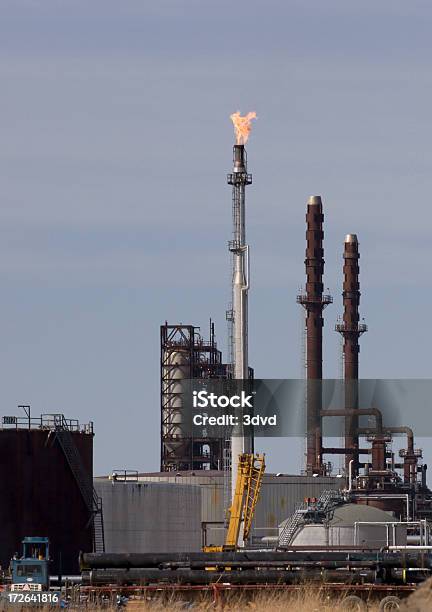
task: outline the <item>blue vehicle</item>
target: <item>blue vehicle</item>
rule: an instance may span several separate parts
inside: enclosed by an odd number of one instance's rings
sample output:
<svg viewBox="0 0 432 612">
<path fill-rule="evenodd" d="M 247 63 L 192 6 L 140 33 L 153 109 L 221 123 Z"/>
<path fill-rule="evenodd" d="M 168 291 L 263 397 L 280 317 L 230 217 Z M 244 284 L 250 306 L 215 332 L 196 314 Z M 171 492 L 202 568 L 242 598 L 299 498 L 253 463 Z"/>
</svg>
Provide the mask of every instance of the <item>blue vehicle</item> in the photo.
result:
<svg viewBox="0 0 432 612">
<path fill-rule="evenodd" d="M 11 591 L 45 591 L 49 590 L 49 539 L 46 537 L 25 537 L 22 542 L 23 548 L 22 557 L 18 558 L 16 554 L 11 561 L 11 572 L 12 582 Z"/>
</svg>

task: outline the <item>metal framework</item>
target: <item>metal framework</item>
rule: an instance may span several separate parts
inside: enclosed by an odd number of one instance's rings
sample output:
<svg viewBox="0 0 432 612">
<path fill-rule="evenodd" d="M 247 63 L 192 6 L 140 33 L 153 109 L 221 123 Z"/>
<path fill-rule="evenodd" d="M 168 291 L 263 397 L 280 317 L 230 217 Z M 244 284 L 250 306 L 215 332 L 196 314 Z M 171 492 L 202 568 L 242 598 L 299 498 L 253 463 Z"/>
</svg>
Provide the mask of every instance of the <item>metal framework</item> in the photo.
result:
<svg viewBox="0 0 432 612">
<path fill-rule="evenodd" d="M 199 332 L 200 328 L 190 325 L 170 325 L 166 322 L 161 328 L 161 361 L 160 365 L 161 397 L 161 472 L 172 471 L 222 469 L 223 463 L 223 438 L 192 438 L 185 429 L 183 421 L 183 381 L 196 378 L 227 378 L 227 367 L 222 362 L 222 354 L 217 348 L 214 331 L 214 325 L 210 320 L 210 341 L 204 341 Z"/>
<path fill-rule="evenodd" d="M 89 518 L 87 526 L 91 526 L 93 539 L 93 551 L 100 553 L 105 552 L 105 542 L 103 512 L 102 498 L 98 496 L 93 484 L 91 476 L 84 467 L 81 456 L 75 443 L 73 436 L 73 424 L 78 422 L 65 419 L 64 414 L 54 414 L 50 415 L 42 415 L 51 417 L 56 437 L 80 491 L 89 512 Z"/>
<path fill-rule="evenodd" d="M 212 552 L 235 551 L 240 544 L 239 539 L 241 537 L 242 542 L 246 542 L 250 534 L 256 506 L 258 501 L 265 469 L 265 458 L 263 454 L 243 453 L 238 458 L 238 464 L 234 496 L 229 512 L 229 523 L 224 546 L 214 546 L 204 547 L 204 552 Z"/>
<path fill-rule="evenodd" d="M 232 259 L 232 309 L 227 313 L 230 326 L 230 351 L 232 362 L 232 377 L 237 380 L 247 380 L 249 376 L 248 357 L 248 294 L 250 285 L 249 264 L 249 246 L 246 242 L 246 209 L 245 196 L 246 186 L 252 184 L 252 176 L 247 170 L 247 155 L 244 145 L 236 144 L 233 148 L 233 171 L 227 175 L 227 182 L 232 188 L 232 212 L 233 230 L 232 239 L 228 244 Z M 231 437 L 231 500 L 234 501 L 235 491 L 235 477 L 238 467 L 237 461 L 240 454 L 253 452 L 253 436 L 250 432 L 246 434 L 239 426 L 233 429 Z"/>
</svg>

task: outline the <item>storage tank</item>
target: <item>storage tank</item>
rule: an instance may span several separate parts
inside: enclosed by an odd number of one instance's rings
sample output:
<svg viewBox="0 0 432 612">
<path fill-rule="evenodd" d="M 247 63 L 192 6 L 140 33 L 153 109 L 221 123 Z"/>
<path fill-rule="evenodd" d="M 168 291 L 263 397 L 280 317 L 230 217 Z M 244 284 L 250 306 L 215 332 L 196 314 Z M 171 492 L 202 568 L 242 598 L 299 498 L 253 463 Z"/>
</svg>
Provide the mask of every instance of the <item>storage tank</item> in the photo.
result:
<svg viewBox="0 0 432 612">
<path fill-rule="evenodd" d="M 167 399 L 166 410 L 170 417 L 169 421 L 163 423 L 163 434 L 169 440 L 165 443 L 168 450 L 173 453 L 179 456 L 186 455 L 187 451 L 187 443 L 182 429 L 183 417 L 182 413 L 183 407 L 184 380 L 190 377 L 190 371 L 189 356 L 188 352 L 177 349 L 169 353 L 167 357 L 162 380 L 166 382 L 167 387 L 166 392 Z"/>
<path fill-rule="evenodd" d="M 360 504 L 347 504 L 337 506 L 328 521 L 324 523 L 312 523 L 300 524 L 297 531 L 291 541 L 291 546 L 367 546 L 373 548 L 380 548 L 387 545 L 407 545 L 407 531 L 406 524 L 399 523 L 393 514 L 374 507 Z M 285 525 L 285 520 L 280 526 L 281 532 Z"/>
<path fill-rule="evenodd" d="M 114 480 L 98 478 L 94 480 L 97 494 L 102 498 L 104 511 L 105 543 L 106 551 L 116 553 L 173 552 L 188 552 L 199 551 L 201 547 L 201 490 L 199 486 L 186 484 L 176 484 L 153 482 L 132 482 L 128 479 L 122 480 L 118 478 Z"/>
<path fill-rule="evenodd" d="M 91 551 L 93 547 L 93 528 L 88 509 L 76 479 L 56 434 L 59 421 L 52 417 L 62 417 L 64 425 L 70 428 L 70 438 L 79 457 L 88 482 L 92 483 L 93 447 L 93 425 L 80 425 L 77 421 L 64 419 L 63 415 L 44 415 L 37 419 L 14 417 L 3 417 L 0 432 L 0 463 L 2 470 L 0 481 L 0 562 L 2 569 L 7 569 L 14 552 L 21 554 L 21 542 L 25 536 L 45 536 L 49 538 L 52 562 L 49 573 L 78 574 L 78 551 Z"/>
<path fill-rule="evenodd" d="M 264 477 L 252 527 L 252 542 L 259 545 L 272 546 L 271 542 L 263 544 L 262 537 L 278 537 L 278 526 L 285 517 L 293 512 L 298 504 L 307 496 L 319 496 L 323 490 L 340 488 L 341 480 L 335 477 L 309 477 L 305 476 L 267 473 Z M 194 526 L 199 537 L 199 543 L 196 550 L 200 551 L 202 542 L 208 545 L 222 545 L 225 540 L 225 525 L 227 494 L 229 481 L 227 472 L 213 470 L 198 470 L 196 471 L 162 472 L 135 474 L 135 478 L 140 482 L 165 483 L 171 483 L 176 486 L 191 485 L 199 487 L 201 494 L 201 516 Z M 101 478 L 95 478 L 95 487 L 99 492 L 98 483 Z"/>
</svg>

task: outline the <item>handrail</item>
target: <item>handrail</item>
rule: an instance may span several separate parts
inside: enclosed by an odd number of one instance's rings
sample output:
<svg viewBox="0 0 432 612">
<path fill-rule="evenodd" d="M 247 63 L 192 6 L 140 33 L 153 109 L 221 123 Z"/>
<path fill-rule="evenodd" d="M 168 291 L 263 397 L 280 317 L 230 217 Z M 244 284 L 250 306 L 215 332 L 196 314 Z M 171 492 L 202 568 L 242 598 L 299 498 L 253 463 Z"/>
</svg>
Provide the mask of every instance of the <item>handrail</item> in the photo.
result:
<svg viewBox="0 0 432 612">
<path fill-rule="evenodd" d="M 58 427 L 59 421 L 63 427 L 68 429 L 69 431 L 90 434 L 94 433 L 92 420 L 87 424 L 80 423 L 78 419 L 66 419 L 64 415 L 60 413 L 46 413 L 36 417 L 2 416 L 1 429 L 34 429 L 55 431 Z"/>
</svg>

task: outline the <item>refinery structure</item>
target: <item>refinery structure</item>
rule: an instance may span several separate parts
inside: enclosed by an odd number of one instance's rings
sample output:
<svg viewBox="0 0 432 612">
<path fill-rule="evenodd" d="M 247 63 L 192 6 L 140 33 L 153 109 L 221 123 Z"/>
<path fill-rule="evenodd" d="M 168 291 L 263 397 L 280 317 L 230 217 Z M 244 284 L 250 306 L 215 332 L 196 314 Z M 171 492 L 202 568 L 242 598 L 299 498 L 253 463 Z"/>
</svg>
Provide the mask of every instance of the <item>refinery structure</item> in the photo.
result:
<svg viewBox="0 0 432 612">
<path fill-rule="evenodd" d="M 342 337 L 344 370 L 343 401 L 336 409 L 327 409 L 322 400 L 324 310 L 334 299 L 324 291 L 324 203 L 320 195 L 309 196 L 306 207 L 305 289 L 293 297 L 303 310 L 306 343 L 305 396 L 306 447 L 302 474 L 267 473 L 251 429 L 221 428 L 219 436 L 191 435 L 185 409 L 186 381 L 252 381 L 257 376 L 249 359 L 248 305 L 251 261 L 246 232 L 247 205 L 246 188 L 252 184 L 245 147 L 255 114 L 231 116 L 235 129 L 232 168 L 226 179 L 232 190 L 232 235 L 228 243 L 232 269 L 232 301 L 226 313 L 229 327 L 229 354 L 224 357 L 217 343 L 214 323 L 210 320 L 208 336 L 192 323 L 164 322 L 160 330 L 160 472 L 121 469 L 93 479 L 92 460 L 93 427 L 68 420 L 62 415 L 43 415 L 40 419 L 4 417 L 1 433 L 3 463 L 9 465 L 2 495 L 12 501 L 2 505 L 1 562 L 4 568 L 24 537 L 37 534 L 49 536 L 57 573 L 78 574 L 77 558 L 81 551 L 82 581 L 95 587 L 106 584 L 147 584 L 164 578 L 159 572 L 170 567 L 172 581 L 198 585 L 224 576 L 224 554 L 230 554 L 231 581 L 240 583 L 292 583 L 309 564 L 336 569 L 347 583 L 360 573 L 373 583 L 378 572 L 383 581 L 402 583 L 401 572 L 408 567 L 424 578 L 429 573 L 429 556 L 424 554 L 431 546 L 432 494 L 427 485 L 425 467 L 408 423 L 396 426 L 386 422 L 379 406 L 365 407 L 360 403 L 359 382 L 360 338 L 368 329 L 360 317 L 360 245 L 356 233 L 347 233 L 343 242 L 343 312 L 334 329 Z M 322 423 L 339 418 L 344 425 L 342 446 L 328 445 Z M 61 513 L 53 513 L 49 482 L 56 482 L 57 495 L 68 500 Z M 407 443 L 396 461 L 390 447 L 394 436 L 403 436 Z M 329 471 L 329 458 L 343 457 L 341 470 L 336 474 Z M 21 479 L 23 493 L 11 493 L 13 480 Z M 414 555 L 407 566 L 400 556 L 408 551 Z M 205 571 L 211 560 L 214 572 Z M 172 572 L 182 566 L 183 574 Z"/>
</svg>

